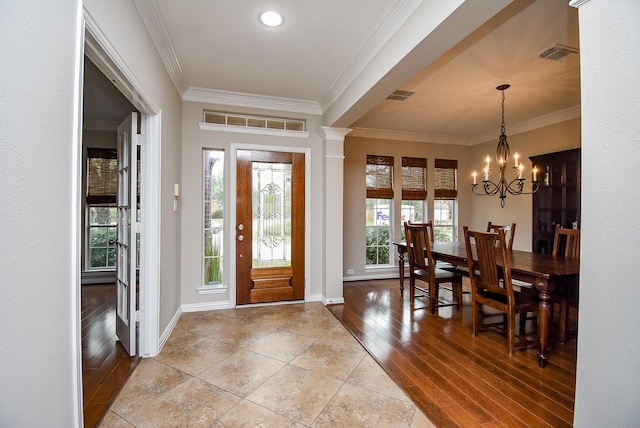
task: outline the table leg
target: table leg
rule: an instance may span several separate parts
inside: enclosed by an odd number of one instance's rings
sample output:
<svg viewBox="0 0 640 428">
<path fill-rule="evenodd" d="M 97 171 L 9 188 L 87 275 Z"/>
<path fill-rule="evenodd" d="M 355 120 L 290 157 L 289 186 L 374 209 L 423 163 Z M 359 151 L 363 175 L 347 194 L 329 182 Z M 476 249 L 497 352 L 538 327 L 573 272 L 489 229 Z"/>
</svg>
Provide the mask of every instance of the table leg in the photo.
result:
<svg viewBox="0 0 640 428">
<path fill-rule="evenodd" d="M 552 299 L 550 295 L 543 291 L 539 295 L 540 300 L 539 305 L 539 323 L 538 327 L 539 349 L 538 353 L 539 367 L 544 368 L 547 362 L 548 356 L 547 356 L 549 340 L 549 333 L 551 322 L 552 307 L 551 300 Z"/>
<path fill-rule="evenodd" d="M 404 252 L 399 250 L 398 252 L 399 254 L 398 258 L 399 262 L 399 271 L 400 289 L 401 293 L 403 292 L 404 288 Z"/>
</svg>

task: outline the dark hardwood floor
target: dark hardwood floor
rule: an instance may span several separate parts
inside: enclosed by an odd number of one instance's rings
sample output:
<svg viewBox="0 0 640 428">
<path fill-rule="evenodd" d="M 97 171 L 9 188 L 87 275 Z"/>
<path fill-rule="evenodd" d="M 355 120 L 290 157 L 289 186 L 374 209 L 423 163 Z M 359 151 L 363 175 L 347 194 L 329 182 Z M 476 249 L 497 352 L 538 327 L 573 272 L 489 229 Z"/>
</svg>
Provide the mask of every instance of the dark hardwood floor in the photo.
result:
<svg viewBox="0 0 640 428">
<path fill-rule="evenodd" d="M 96 427 L 106 411 L 137 363 L 137 358 L 130 358 L 118 341 L 115 332 L 116 289 L 114 284 L 82 285 L 81 311 L 83 367 L 82 375 L 83 379 L 83 399 L 84 427 Z"/>
<path fill-rule="evenodd" d="M 437 314 L 429 314 L 424 303 L 417 300 L 412 308 L 408 298 L 408 288 L 401 294 L 397 280 L 344 282 L 344 305 L 334 305 L 329 308 L 435 424 L 440 427 L 572 427 L 574 405 L 576 358 L 576 338 L 562 345 L 553 340 L 547 368 L 539 369 L 535 348 L 517 351 L 513 357 L 507 357 L 506 337 L 492 331 L 481 332 L 475 339 L 471 333 L 470 295 L 465 295 L 462 312 L 452 308 L 440 308 Z M 526 330 L 535 334 L 533 322 L 529 320 Z M 575 328 L 576 316 L 572 309 L 571 325 Z"/>
</svg>

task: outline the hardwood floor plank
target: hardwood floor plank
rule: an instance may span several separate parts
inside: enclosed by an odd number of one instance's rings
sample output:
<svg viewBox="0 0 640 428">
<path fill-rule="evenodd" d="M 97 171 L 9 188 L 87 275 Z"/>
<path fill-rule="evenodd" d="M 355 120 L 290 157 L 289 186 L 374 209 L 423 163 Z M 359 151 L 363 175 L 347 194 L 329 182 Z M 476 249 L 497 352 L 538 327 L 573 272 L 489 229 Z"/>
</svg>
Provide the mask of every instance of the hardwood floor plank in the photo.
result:
<svg viewBox="0 0 640 428">
<path fill-rule="evenodd" d="M 572 425 L 575 388 L 576 343 L 552 343 L 551 358 L 545 369 L 539 369 L 535 347 L 519 351 L 511 358 L 507 354 L 505 337 L 493 331 L 482 332 L 475 338 L 471 333 L 470 295 L 464 295 L 462 312 L 452 308 L 440 308 L 435 315 L 427 312 L 424 301 L 409 302 L 407 289 L 401 294 L 396 280 L 376 280 L 344 283 L 345 304 L 330 307 L 335 316 L 344 324 L 388 373 L 437 426 L 450 426 L 513 427 L 518 426 L 567 427 Z M 535 338 L 536 333 L 534 321 L 527 321 L 527 334 Z"/>
</svg>

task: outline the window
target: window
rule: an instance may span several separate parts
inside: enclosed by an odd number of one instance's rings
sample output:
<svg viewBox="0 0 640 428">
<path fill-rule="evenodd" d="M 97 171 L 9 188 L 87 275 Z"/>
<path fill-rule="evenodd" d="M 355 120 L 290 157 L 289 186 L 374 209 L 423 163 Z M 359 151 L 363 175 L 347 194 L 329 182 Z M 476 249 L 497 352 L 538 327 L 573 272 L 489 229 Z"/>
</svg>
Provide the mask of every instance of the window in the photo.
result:
<svg viewBox="0 0 640 428">
<path fill-rule="evenodd" d="M 434 241 L 454 241 L 456 226 L 455 222 L 456 216 L 455 212 L 457 199 L 457 160 L 452 160 L 435 159 L 434 219 Z"/>
<path fill-rule="evenodd" d="M 224 225 L 223 221 L 224 207 L 224 152 L 220 150 L 204 150 L 203 157 L 204 194 L 203 213 L 203 238 L 204 243 L 203 254 L 203 281 L 204 287 L 222 287 L 224 283 L 223 266 L 223 231 Z"/>
<path fill-rule="evenodd" d="M 425 202 L 427 194 L 426 187 L 426 158 L 418 158 L 402 157 L 402 195 L 400 227 L 401 233 L 401 240 L 405 242 L 404 222 L 424 222 Z"/>
<path fill-rule="evenodd" d="M 370 266 L 390 264 L 391 244 L 391 237 L 393 186 L 393 157 L 385 156 L 367 155 L 366 176 L 366 265 Z"/>
<path fill-rule="evenodd" d="M 116 265 L 116 261 L 117 249 L 116 245 L 117 235 L 117 210 L 115 206 L 89 206 L 88 210 L 89 226 L 88 270 L 93 270 L 114 269 Z"/>
</svg>

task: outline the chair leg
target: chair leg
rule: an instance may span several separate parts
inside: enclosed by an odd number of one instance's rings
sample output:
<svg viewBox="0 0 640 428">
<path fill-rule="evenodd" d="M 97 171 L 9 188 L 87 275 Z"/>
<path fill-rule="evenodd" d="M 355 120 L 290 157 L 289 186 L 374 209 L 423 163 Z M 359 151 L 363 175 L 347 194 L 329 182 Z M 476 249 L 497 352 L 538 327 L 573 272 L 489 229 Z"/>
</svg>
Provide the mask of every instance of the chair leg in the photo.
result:
<svg viewBox="0 0 640 428">
<path fill-rule="evenodd" d="M 479 325 L 480 307 L 481 305 L 473 301 L 472 302 L 472 333 L 475 338 L 478 334 L 479 329 Z"/>
<path fill-rule="evenodd" d="M 524 313 L 520 313 L 519 318 L 520 329 L 519 332 L 520 335 L 523 336 L 525 335 L 525 330 L 527 318 L 527 314 L 526 312 Z"/>
<path fill-rule="evenodd" d="M 457 306 L 459 311 L 462 310 L 462 277 L 454 279 L 454 280 L 452 284 L 453 293 L 453 297 L 456 302 L 457 302 Z"/>
<path fill-rule="evenodd" d="M 429 310 L 431 314 L 434 314 L 436 310 L 439 299 L 439 284 L 430 282 L 429 285 Z"/>
<path fill-rule="evenodd" d="M 515 313 L 511 313 L 507 318 L 507 324 L 508 346 L 508 355 L 513 357 L 515 346 Z"/>
</svg>

